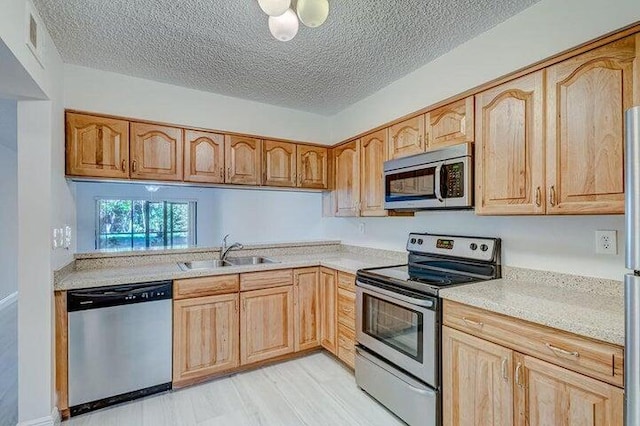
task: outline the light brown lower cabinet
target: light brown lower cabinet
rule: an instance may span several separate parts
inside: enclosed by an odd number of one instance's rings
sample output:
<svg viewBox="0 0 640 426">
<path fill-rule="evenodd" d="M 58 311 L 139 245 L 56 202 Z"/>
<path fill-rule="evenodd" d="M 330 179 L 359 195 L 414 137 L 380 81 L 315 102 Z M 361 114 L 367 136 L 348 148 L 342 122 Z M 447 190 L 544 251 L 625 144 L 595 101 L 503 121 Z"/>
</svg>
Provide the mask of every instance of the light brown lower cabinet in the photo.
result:
<svg viewBox="0 0 640 426">
<path fill-rule="evenodd" d="M 295 310 L 295 350 L 298 351 L 310 349 L 320 346 L 320 295 L 319 268 L 313 267 L 294 270 L 294 288 Z"/>
<path fill-rule="evenodd" d="M 240 353 L 240 360 L 242 365 L 249 364 L 284 355 L 294 352 L 294 291 L 293 286 L 278 287 L 245 292 L 240 295 L 241 304 L 240 315 L 240 334 L 241 338 Z"/>
<path fill-rule="evenodd" d="M 445 326 L 443 330 L 443 425 L 519 425 L 545 426 L 549 425 L 623 426 L 623 414 L 624 392 L 620 388 L 484 340 Z"/>
<path fill-rule="evenodd" d="M 180 387 L 182 383 L 236 368 L 239 364 L 239 338 L 238 293 L 194 298 L 174 301 L 173 382 L 174 386 Z"/>
<path fill-rule="evenodd" d="M 320 290 L 321 312 L 321 346 L 333 354 L 337 353 L 337 281 L 336 271 L 326 268 L 320 268 Z"/>
</svg>

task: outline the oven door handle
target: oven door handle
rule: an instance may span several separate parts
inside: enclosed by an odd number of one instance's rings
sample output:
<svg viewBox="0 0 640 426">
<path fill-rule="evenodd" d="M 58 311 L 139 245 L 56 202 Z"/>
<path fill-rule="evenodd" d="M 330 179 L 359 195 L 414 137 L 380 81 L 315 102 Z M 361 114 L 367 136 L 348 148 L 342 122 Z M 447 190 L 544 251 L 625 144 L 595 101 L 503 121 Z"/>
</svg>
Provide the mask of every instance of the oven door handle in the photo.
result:
<svg viewBox="0 0 640 426">
<path fill-rule="evenodd" d="M 372 292 L 387 296 L 387 297 L 399 300 L 418 306 L 428 308 L 432 308 L 435 306 L 435 302 L 433 300 L 425 299 L 421 299 L 415 298 L 391 291 L 378 287 L 363 283 L 362 281 L 357 281 L 357 286 L 361 287 Z"/>
<path fill-rule="evenodd" d="M 438 201 L 440 202 L 444 202 L 444 200 L 442 196 L 441 185 L 441 172 L 443 167 L 443 163 L 441 163 L 436 166 L 435 173 L 435 195 Z"/>
</svg>

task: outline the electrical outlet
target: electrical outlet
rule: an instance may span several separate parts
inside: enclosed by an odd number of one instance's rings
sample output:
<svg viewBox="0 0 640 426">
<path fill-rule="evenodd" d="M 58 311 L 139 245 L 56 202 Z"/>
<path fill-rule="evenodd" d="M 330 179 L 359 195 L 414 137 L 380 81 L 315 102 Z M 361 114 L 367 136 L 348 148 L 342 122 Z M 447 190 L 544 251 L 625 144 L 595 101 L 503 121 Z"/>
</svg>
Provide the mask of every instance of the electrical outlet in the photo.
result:
<svg viewBox="0 0 640 426">
<path fill-rule="evenodd" d="M 58 249 L 61 245 L 61 229 L 59 228 L 55 228 L 53 229 L 52 240 L 52 245 L 53 249 Z"/>
<path fill-rule="evenodd" d="M 596 230 L 596 253 L 600 254 L 617 255 L 617 231 L 613 230 Z"/>
<path fill-rule="evenodd" d="M 365 224 L 364 222 L 360 222 L 358 227 L 359 231 L 360 234 L 364 234 L 366 229 L 365 228 Z"/>
</svg>

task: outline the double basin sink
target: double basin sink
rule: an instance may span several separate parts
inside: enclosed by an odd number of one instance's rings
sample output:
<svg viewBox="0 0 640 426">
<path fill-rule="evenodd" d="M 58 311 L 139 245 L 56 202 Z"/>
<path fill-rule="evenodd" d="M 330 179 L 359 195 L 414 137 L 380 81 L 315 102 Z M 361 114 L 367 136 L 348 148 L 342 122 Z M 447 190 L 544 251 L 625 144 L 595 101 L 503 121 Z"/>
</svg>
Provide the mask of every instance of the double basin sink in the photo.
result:
<svg viewBox="0 0 640 426">
<path fill-rule="evenodd" d="M 229 257 L 225 260 L 220 260 L 216 259 L 212 260 L 204 260 L 178 263 L 179 267 L 184 271 L 208 269 L 213 269 L 230 266 L 256 265 L 261 264 L 279 263 L 276 261 L 265 257 L 257 256 L 247 256 L 245 257 Z"/>
</svg>

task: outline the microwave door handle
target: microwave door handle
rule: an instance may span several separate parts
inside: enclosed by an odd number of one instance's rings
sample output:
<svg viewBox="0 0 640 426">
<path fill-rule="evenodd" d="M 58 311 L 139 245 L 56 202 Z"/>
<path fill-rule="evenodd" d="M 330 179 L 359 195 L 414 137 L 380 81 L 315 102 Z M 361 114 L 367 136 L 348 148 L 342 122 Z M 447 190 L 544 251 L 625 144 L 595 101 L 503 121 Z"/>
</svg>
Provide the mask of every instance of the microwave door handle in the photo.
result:
<svg viewBox="0 0 640 426">
<path fill-rule="evenodd" d="M 435 173 L 435 195 L 438 201 L 440 202 L 444 202 L 444 200 L 442 196 L 441 187 L 441 173 L 443 165 L 442 163 L 441 163 L 436 166 Z"/>
</svg>

